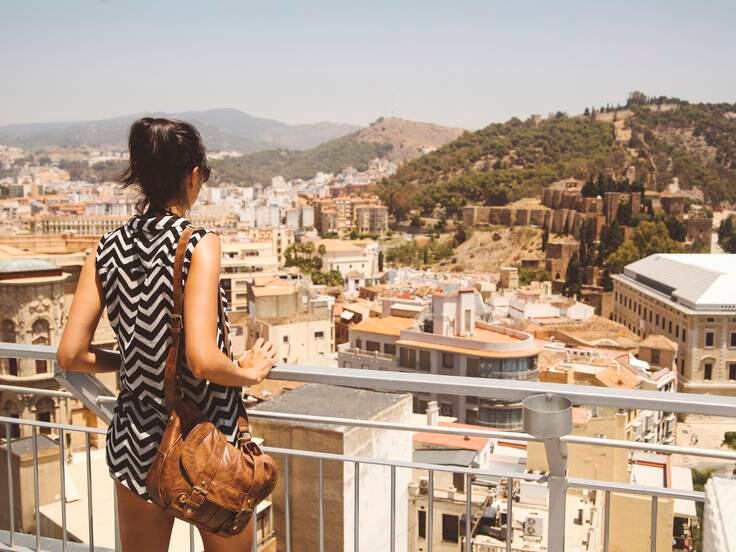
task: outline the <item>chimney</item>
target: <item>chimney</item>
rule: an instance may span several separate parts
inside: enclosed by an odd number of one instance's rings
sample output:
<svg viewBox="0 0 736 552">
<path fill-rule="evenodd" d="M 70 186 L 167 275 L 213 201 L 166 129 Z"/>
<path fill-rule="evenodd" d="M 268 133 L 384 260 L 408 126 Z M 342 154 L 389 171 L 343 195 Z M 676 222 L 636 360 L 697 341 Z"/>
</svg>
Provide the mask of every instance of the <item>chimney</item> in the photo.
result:
<svg viewBox="0 0 736 552">
<path fill-rule="evenodd" d="M 438 426 L 439 408 L 437 401 L 429 401 L 427 407 L 426 411 L 427 417 L 427 425 L 432 426 Z"/>
</svg>

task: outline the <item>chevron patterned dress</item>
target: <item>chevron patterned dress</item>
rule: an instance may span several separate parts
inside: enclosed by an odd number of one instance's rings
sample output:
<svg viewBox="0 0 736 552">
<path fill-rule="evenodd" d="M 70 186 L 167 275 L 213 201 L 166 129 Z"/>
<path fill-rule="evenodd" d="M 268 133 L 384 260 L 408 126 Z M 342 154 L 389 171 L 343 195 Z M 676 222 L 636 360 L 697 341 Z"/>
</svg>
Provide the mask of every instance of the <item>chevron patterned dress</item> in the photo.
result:
<svg viewBox="0 0 736 552">
<path fill-rule="evenodd" d="M 164 366 L 171 338 L 168 323 L 173 303 L 172 274 L 176 247 L 181 231 L 192 224 L 188 220 L 165 210 L 150 210 L 143 214 L 135 215 L 123 225 L 103 235 L 96 250 L 96 267 L 103 288 L 109 321 L 116 335 L 122 362 L 120 374 L 120 392 L 106 438 L 106 459 L 112 477 L 144 499 L 150 501 L 145 488 L 146 475 L 154 458 L 166 425 L 164 390 Z M 219 385 L 193 376 L 183 356 L 181 381 L 184 395 L 198 404 L 202 412 L 235 444 L 238 436 L 237 420 L 241 398 L 241 388 Z M 184 283 L 187 277 L 194 248 L 209 229 L 197 228 L 192 232 L 185 254 L 182 277 Z M 217 341 L 221 351 L 225 352 L 223 326 L 228 323 L 226 313 L 223 321 L 218 309 Z M 225 308 L 228 304 L 221 284 L 220 292 Z"/>
</svg>

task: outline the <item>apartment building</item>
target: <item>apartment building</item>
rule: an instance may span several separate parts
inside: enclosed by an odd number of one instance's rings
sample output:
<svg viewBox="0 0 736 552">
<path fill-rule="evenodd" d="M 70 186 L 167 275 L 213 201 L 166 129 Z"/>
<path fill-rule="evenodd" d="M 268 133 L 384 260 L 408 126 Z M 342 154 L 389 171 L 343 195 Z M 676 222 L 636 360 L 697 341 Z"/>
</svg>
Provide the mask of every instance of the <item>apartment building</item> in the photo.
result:
<svg viewBox="0 0 736 552">
<path fill-rule="evenodd" d="M 454 292 L 436 291 L 432 296 L 431 309 L 419 315 L 417 319 L 398 316 L 387 316 L 364 320 L 350 328 L 350 346 L 338 352 L 338 364 L 343 367 L 422 372 L 435 374 L 504 379 L 536 380 L 538 375 L 537 362 L 540 347 L 530 334 L 476 320 L 476 298 L 474 289 L 462 289 Z M 456 416 L 460 422 L 477 423 L 498 428 L 517 429 L 521 427 L 521 405 L 469 397 L 416 393 L 414 397 L 415 412 L 424 412 L 429 401 L 438 400 L 442 415 Z"/>
<path fill-rule="evenodd" d="M 677 345 L 676 359 L 680 391 L 729 395 L 736 395 L 736 279 L 736 259 L 733 255 L 689 254 L 655 254 L 626 266 L 622 274 L 614 275 L 614 308 L 613 319 L 643 338 L 651 334 L 662 334 Z"/>
<path fill-rule="evenodd" d="M 384 233 L 388 228 L 388 209 L 381 202 L 377 196 L 362 196 L 349 195 L 322 199 L 314 202 L 314 212 L 316 227 L 322 234 L 346 232 L 353 230 L 363 233 Z"/>
<path fill-rule="evenodd" d="M 395 506 L 391 509 L 391 480 L 384 466 L 360 463 L 357 479 L 353 464 L 300 456 L 291 456 L 289 460 L 291 479 L 288 488 L 283 484 L 277 485 L 271 497 L 274 507 L 274 526 L 280 550 L 285 550 L 286 532 L 290 530 L 292 551 L 319 551 L 319 470 L 323 466 L 324 507 L 324 549 L 333 552 L 360 550 L 394 550 L 398 552 L 415 552 L 407 546 L 407 522 L 408 488 L 412 470 L 396 469 Z M 391 458 L 400 461 L 412 461 L 412 434 L 404 431 L 385 431 L 372 428 L 252 417 L 253 434 L 260 436 L 268 446 L 309 451 L 316 453 L 379 458 Z M 251 411 L 283 413 L 289 415 L 336 416 L 343 413 L 355 419 L 403 424 L 412 423 L 410 395 L 310 383 L 253 406 Z M 360 516 L 359 547 L 355 545 L 354 515 L 357 495 Z M 274 455 L 280 472 L 285 474 L 284 455 Z M 393 517 L 397 534 L 392 548 L 389 528 Z M 287 488 L 290 502 L 290 526 L 286 518 L 285 505 Z"/>
<path fill-rule="evenodd" d="M 275 276 L 279 269 L 279 259 L 272 240 L 252 241 L 244 241 L 224 239 L 221 245 L 222 256 L 220 277 L 228 302 L 229 311 L 248 311 L 248 284 L 255 275 L 268 275 Z"/>
<path fill-rule="evenodd" d="M 348 290 L 357 292 L 358 288 L 366 285 L 370 286 L 376 282 L 380 275 L 378 268 L 378 261 L 380 249 L 376 241 L 370 240 L 347 241 L 336 239 L 323 239 L 315 242 L 316 250 L 324 251 L 321 255 L 323 263 L 322 270 L 328 272 L 334 270 L 339 271 L 345 278 Z"/>
<path fill-rule="evenodd" d="M 270 339 L 278 349 L 280 358 L 285 362 L 298 363 L 321 362 L 334 351 L 334 341 L 332 315 L 332 298 L 318 295 L 302 282 L 289 281 L 276 278 L 254 278 L 248 284 L 248 317 L 245 322 L 245 343 L 247 348 L 251 347 L 258 338 Z"/>
</svg>

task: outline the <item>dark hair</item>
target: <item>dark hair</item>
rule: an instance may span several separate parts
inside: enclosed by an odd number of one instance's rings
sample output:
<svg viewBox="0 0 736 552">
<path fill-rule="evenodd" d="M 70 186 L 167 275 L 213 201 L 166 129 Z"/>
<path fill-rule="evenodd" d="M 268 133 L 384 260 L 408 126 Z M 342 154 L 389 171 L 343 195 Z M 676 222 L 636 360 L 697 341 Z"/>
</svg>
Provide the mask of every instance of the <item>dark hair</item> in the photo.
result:
<svg viewBox="0 0 736 552">
<path fill-rule="evenodd" d="M 195 127 L 187 122 L 162 118 L 145 117 L 135 121 L 131 126 L 129 134 L 129 164 L 119 177 L 124 188 L 136 186 L 142 195 L 136 207 L 141 213 L 148 207 L 162 208 L 172 204 L 183 204 L 186 178 L 193 168 L 199 167 L 205 182 L 209 176 L 210 170 L 201 136 Z"/>
</svg>

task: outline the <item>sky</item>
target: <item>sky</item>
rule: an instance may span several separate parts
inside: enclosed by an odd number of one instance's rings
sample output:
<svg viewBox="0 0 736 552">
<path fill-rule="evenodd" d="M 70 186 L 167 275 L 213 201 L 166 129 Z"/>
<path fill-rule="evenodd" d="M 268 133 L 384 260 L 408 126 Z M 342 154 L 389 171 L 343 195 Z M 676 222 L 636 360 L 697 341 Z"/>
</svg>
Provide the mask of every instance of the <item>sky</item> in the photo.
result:
<svg viewBox="0 0 736 552">
<path fill-rule="evenodd" d="M 303 0 L 299 1 L 191 0 L 3 0 L 0 12 L 0 124 L 98 119 L 148 111 L 172 112 L 227 107 L 290 123 L 307 123 L 326 120 L 364 125 L 384 115 L 473 129 L 506 119 L 559 111 L 578 114 L 587 107 L 622 102 L 633 89 L 652 95 L 676 96 L 691 101 L 736 101 L 736 1 L 646 1 L 628 2 L 452 0 Z"/>
</svg>

